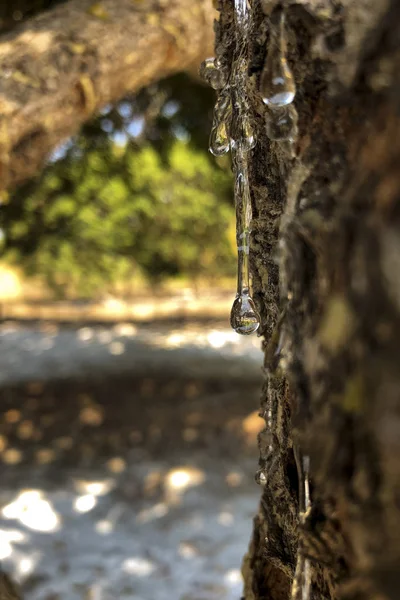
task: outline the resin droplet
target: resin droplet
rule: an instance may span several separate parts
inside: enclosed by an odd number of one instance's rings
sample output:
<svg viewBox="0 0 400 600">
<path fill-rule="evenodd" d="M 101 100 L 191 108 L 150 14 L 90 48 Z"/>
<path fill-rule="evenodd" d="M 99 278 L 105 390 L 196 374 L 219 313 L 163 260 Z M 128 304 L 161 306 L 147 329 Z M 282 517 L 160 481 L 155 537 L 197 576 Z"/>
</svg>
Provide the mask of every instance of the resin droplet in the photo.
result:
<svg viewBox="0 0 400 600">
<path fill-rule="evenodd" d="M 209 145 L 209 151 L 215 156 L 221 156 L 230 150 L 230 132 L 232 116 L 232 105 L 229 90 L 225 87 L 219 94 L 214 110 L 214 114 L 213 125 L 211 131 Z"/>
<path fill-rule="evenodd" d="M 255 480 L 258 485 L 265 486 L 267 483 L 267 477 L 264 471 L 260 469 L 260 470 L 257 471 L 255 475 Z"/>
<path fill-rule="evenodd" d="M 235 118 L 232 124 L 231 139 L 232 147 L 236 148 L 240 147 L 243 152 L 247 152 L 254 148 L 256 143 L 254 134 L 252 126 L 249 118 L 247 114 L 240 115 L 239 113 L 239 118 Z"/>
<path fill-rule="evenodd" d="M 272 108 L 286 106 L 292 102 L 296 93 L 296 87 L 293 75 L 286 58 L 286 43 L 284 25 L 284 17 L 282 13 L 278 32 L 271 31 L 270 43 L 265 64 L 260 81 L 260 91 L 262 96 L 263 102 Z"/>
<path fill-rule="evenodd" d="M 230 147 L 230 141 L 226 127 L 226 123 L 223 121 L 212 127 L 209 144 L 209 151 L 215 156 L 221 156 L 229 151 Z"/>
<path fill-rule="evenodd" d="M 230 122 L 232 118 L 232 104 L 230 91 L 229 86 L 225 86 L 220 92 L 217 99 L 214 109 L 214 120 L 220 121 L 225 120 Z"/>
<path fill-rule="evenodd" d="M 236 296 L 232 307 L 230 320 L 231 326 L 238 334 L 245 335 L 249 335 L 253 333 L 258 329 L 260 322 L 260 318 L 254 303 L 248 292 L 244 292 L 241 294 Z"/>
<path fill-rule="evenodd" d="M 266 131 L 269 139 L 275 141 L 293 141 L 297 138 L 298 130 L 298 114 L 296 109 L 292 104 L 281 108 L 277 108 L 269 112 L 266 118 Z"/>
<path fill-rule="evenodd" d="M 227 76 L 226 72 L 222 67 L 218 59 L 212 58 L 207 58 L 201 63 L 199 71 L 200 76 L 214 89 L 217 90 L 222 89 L 226 85 L 227 81 Z"/>
</svg>

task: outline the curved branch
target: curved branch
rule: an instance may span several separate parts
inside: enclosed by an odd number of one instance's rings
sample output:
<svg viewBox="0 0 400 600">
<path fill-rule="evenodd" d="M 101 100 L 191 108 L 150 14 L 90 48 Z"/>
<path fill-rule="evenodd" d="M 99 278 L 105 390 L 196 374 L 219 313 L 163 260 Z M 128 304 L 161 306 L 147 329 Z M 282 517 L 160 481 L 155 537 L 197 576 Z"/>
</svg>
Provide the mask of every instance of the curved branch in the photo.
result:
<svg viewBox="0 0 400 600">
<path fill-rule="evenodd" d="M 133 0 L 105 0 L 95 3 L 91 0 L 71 0 L 70 2 L 32 19 L 0 40 L 0 190 L 18 184 L 36 173 L 52 149 L 64 139 L 75 133 L 81 124 L 107 103 L 116 101 L 125 95 L 169 74 L 190 69 L 212 51 L 213 43 L 212 21 L 214 14 L 211 0 L 155 0 L 144 3 Z"/>
</svg>

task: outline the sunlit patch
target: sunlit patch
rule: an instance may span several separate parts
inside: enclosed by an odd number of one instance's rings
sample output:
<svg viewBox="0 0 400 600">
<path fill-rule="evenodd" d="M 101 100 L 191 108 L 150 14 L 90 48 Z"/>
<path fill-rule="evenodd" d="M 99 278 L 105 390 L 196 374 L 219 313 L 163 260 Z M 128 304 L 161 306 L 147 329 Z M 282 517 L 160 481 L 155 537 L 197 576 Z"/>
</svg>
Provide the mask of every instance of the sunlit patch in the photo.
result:
<svg viewBox="0 0 400 600">
<path fill-rule="evenodd" d="M 90 406 L 86 406 L 81 410 L 79 415 L 79 419 L 82 424 L 93 426 L 100 426 L 103 422 L 103 412 L 101 408 L 97 406 L 94 405 Z"/>
<path fill-rule="evenodd" d="M 97 504 L 97 500 L 95 496 L 90 494 L 87 494 L 82 496 L 77 497 L 74 501 L 74 511 L 81 513 L 86 513 L 91 511 Z"/>
<path fill-rule="evenodd" d="M 98 341 L 102 344 L 110 344 L 113 339 L 113 335 L 112 331 L 106 330 L 101 330 L 97 332 L 97 337 Z"/>
<path fill-rule="evenodd" d="M 204 481 L 205 477 L 203 472 L 199 470 L 194 468 L 189 467 L 187 468 L 175 469 L 168 472 L 166 476 L 165 481 L 166 485 L 172 489 L 179 490 L 183 490 L 188 487 L 195 486 L 200 484 Z"/>
<path fill-rule="evenodd" d="M 15 448 L 9 448 L 7 449 L 6 449 L 2 456 L 2 458 L 3 462 L 10 465 L 14 465 L 18 464 L 22 461 L 23 457 L 23 453 L 19 450 Z"/>
<path fill-rule="evenodd" d="M 189 398 L 193 398 L 199 395 L 199 387 L 196 382 L 191 382 L 186 385 L 185 386 L 184 391 L 185 397 Z"/>
<path fill-rule="evenodd" d="M 39 449 L 36 453 L 36 462 L 39 464 L 43 465 L 52 463 L 56 458 L 56 454 L 55 451 L 49 448 L 41 448 L 43 449 Z"/>
<path fill-rule="evenodd" d="M 184 441 L 188 442 L 192 442 L 196 440 L 198 438 L 198 434 L 199 435 L 197 430 L 193 428 L 185 428 L 183 432 L 183 437 Z"/>
<path fill-rule="evenodd" d="M 198 556 L 198 551 L 194 545 L 192 543 L 188 542 L 181 542 L 178 548 L 178 552 L 181 557 L 185 559 L 192 559 Z"/>
<path fill-rule="evenodd" d="M 96 523 L 95 528 L 96 532 L 101 535 L 107 535 L 111 533 L 112 533 L 114 527 L 114 523 L 109 520 L 101 520 Z"/>
<path fill-rule="evenodd" d="M 186 418 L 186 423 L 193 426 L 195 425 L 199 425 L 202 421 L 204 417 L 204 415 L 198 412 L 194 412 L 196 413 L 190 413 Z"/>
<path fill-rule="evenodd" d="M 163 517 L 167 515 L 169 510 L 167 505 L 164 503 L 159 503 L 147 509 L 144 509 L 137 514 L 136 521 L 139 523 L 147 523 L 152 521 Z"/>
<path fill-rule="evenodd" d="M 125 351 L 125 344 L 119 341 L 114 341 L 109 345 L 109 350 L 110 354 L 115 355 L 120 355 L 124 353 Z"/>
<path fill-rule="evenodd" d="M 22 287 L 20 279 L 17 273 L 8 267 L 2 265 L 0 268 L 0 296 L 1 300 L 9 300 L 18 297 L 22 291 Z"/>
<path fill-rule="evenodd" d="M 143 487 L 145 495 L 150 496 L 156 492 L 160 485 L 162 481 L 162 473 L 158 470 L 154 470 L 147 474 L 145 478 Z"/>
<path fill-rule="evenodd" d="M 126 303 L 121 300 L 117 298 L 112 297 L 108 297 L 110 298 L 105 299 L 102 304 L 109 310 L 113 312 L 122 312 L 124 311 L 126 307 Z"/>
<path fill-rule="evenodd" d="M 132 337 L 136 335 L 137 333 L 137 326 L 136 328 L 133 324 L 127 323 L 119 323 L 113 327 L 114 334 L 118 337 Z"/>
<path fill-rule="evenodd" d="M 225 477 L 227 484 L 231 487 L 236 487 L 240 486 L 243 481 L 243 475 L 240 473 L 236 471 L 232 471 Z"/>
<path fill-rule="evenodd" d="M 248 441 L 249 442 L 256 443 L 257 436 L 260 431 L 265 427 L 265 422 L 260 416 L 258 411 L 253 411 L 242 421 L 242 425 L 243 431 Z"/>
<path fill-rule="evenodd" d="M 92 328 L 87 327 L 83 327 L 78 330 L 76 334 L 78 339 L 83 342 L 87 342 L 93 339 L 94 333 Z"/>
<path fill-rule="evenodd" d="M 32 421 L 28 420 L 23 420 L 18 426 L 17 431 L 17 435 L 20 439 L 25 440 L 29 439 L 32 437 L 34 430 L 34 426 Z"/>
<path fill-rule="evenodd" d="M 180 333 L 174 333 L 166 337 L 165 343 L 165 347 L 181 347 L 185 342 L 185 335 Z"/>
<path fill-rule="evenodd" d="M 0 542 L 0 560 L 3 560 L 11 555 L 13 551 L 12 545 L 10 544 L 8 540 L 2 538 L 2 536 L 1 535 Z"/>
<path fill-rule="evenodd" d="M 235 332 L 231 332 L 221 331 L 214 330 L 209 333 L 207 337 L 208 342 L 210 346 L 216 349 L 224 347 L 228 343 L 237 343 L 237 334 L 235 337 Z"/>
<path fill-rule="evenodd" d="M 63 436 L 62 437 L 56 438 L 53 443 L 58 448 L 62 450 L 68 450 L 72 448 L 74 443 L 73 437 Z"/>
<path fill-rule="evenodd" d="M 234 522 L 234 518 L 233 514 L 227 511 L 222 511 L 218 516 L 218 523 L 223 526 L 226 527 L 232 526 Z"/>
<path fill-rule="evenodd" d="M 49 337 L 46 337 L 40 341 L 40 349 L 46 351 L 44 350 L 49 350 L 54 347 L 54 341 L 53 339 Z"/>
<path fill-rule="evenodd" d="M 3 560 L 11 555 L 13 551 L 12 544 L 14 542 L 22 542 L 27 538 L 21 531 L 15 530 L 8 530 L 0 529 L 0 560 Z"/>
<path fill-rule="evenodd" d="M 8 442 L 7 438 L 4 435 L 0 435 L 0 452 L 3 452 L 7 446 Z"/>
<path fill-rule="evenodd" d="M 235 586 L 243 583 L 243 579 L 241 573 L 239 569 L 231 569 L 226 573 L 224 577 L 224 581 L 228 584 L 232 586 Z"/>
<path fill-rule="evenodd" d="M 100 481 L 74 480 L 75 489 L 83 495 L 101 496 L 107 495 L 115 486 L 115 482 L 112 478 Z"/>
<path fill-rule="evenodd" d="M 25 556 L 19 559 L 17 563 L 17 572 L 19 577 L 25 578 L 33 573 L 38 562 L 40 558 L 40 553 L 36 553 L 30 556 Z"/>
<path fill-rule="evenodd" d="M 139 557 L 132 557 L 125 560 L 122 564 L 122 570 L 127 573 L 139 577 L 147 577 L 155 571 L 155 565 L 150 561 L 146 559 Z"/>
<path fill-rule="evenodd" d="M 186 467 L 169 471 L 166 475 L 164 481 L 166 492 L 168 502 L 172 504 L 180 501 L 180 496 L 189 488 L 200 485 L 204 482 L 205 478 L 204 472 L 192 467 Z"/>
<path fill-rule="evenodd" d="M 7 519 L 19 520 L 24 525 L 28 528 L 34 531 L 45 532 L 53 532 L 59 529 L 60 525 L 60 518 L 53 508 L 50 502 L 44 499 L 44 494 L 39 490 L 23 490 L 14 501 L 2 508 L 2 515 Z"/>
<path fill-rule="evenodd" d="M 4 418 L 6 422 L 10 424 L 14 424 L 21 420 L 21 412 L 15 409 L 10 409 L 4 414 Z"/>
<path fill-rule="evenodd" d="M 114 457 L 106 462 L 106 465 L 107 469 L 116 474 L 122 473 L 126 468 L 126 464 L 125 460 L 120 457 Z"/>
</svg>

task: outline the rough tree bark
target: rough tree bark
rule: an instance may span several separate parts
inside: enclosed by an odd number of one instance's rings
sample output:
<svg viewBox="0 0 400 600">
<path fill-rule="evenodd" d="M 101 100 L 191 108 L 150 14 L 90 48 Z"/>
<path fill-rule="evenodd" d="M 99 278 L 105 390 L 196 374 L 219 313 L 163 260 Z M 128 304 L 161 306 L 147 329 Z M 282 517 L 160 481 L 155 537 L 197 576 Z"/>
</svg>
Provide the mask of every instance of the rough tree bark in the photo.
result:
<svg viewBox="0 0 400 600">
<path fill-rule="evenodd" d="M 262 316 L 266 373 L 261 415 L 268 400 L 276 407 L 275 451 L 266 465 L 268 475 L 247 556 L 243 565 L 246 600 L 289 600 L 298 542 L 301 538 L 312 563 L 313 600 L 397 600 L 400 583 L 400 462 L 396 459 L 400 449 L 400 178 L 400 81 L 400 5 L 394 0 L 286 0 L 290 60 L 299 87 L 295 102 L 300 116 L 296 157 L 282 144 L 268 142 L 265 131 L 265 108 L 256 89 L 269 35 L 268 16 L 277 6 L 276 0 L 251 0 L 255 26 L 252 33 L 251 101 L 258 142 L 251 156 L 251 181 L 254 218 L 252 253 L 255 293 Z M 168 28 L 130 7 L 140 3 L 103 1 L 104 16 L 87 15 L 92 2 L 72 2 L 70 28 L 64 28 L 61 18 L 68 19 L 66 8 L 57 9 L 59 27 L 48 28 L 48 16 L 38 20 L 31 36 L 29 25 L 10 35 L 0 48 L 3 78 L 0 86 L 2 182 L 16 182 L 36 169 L 51 146 L 70 133 L 97 108 L 158 76 L 184 67 L 202 54 L 204 12 L 196 20 L 187 0 L 158 4 Z M 298 484 L 293 447 L 297 442 L 311 458 L 312 510 L 302 528 L 298 522 Z M 216 40 L 230 48 L 233 37 L 232 0 L 219 0 L 220 16 Z M 260 449 L 264 455 L 269 435 L 260 434 Z M 181 23 L 183 37 L 177 35 L 176 23 Z M 39 54 L 44 58 L 39 64 L 32 59 Z M 82 28 L 82 14 L 90 29 Z"/>
<path fill-rule="evenodd" d="M 195 68 L 207 54 L 212 53 L 213 37 L 212 24 L 214 13 L 211 0 L 150 0 L 146 2 L 131 0 L 104 0 L 98 3 L 91 0 L 72 0 L 26 22 L 1 38 L 0 45 L 0 190 L 16 184 L 35 174 L 53 148 L 64 139 L 77 131 L 80 125 L 103 106 L 170 74 Z"/>
<path fill-rule="evenodd" d="M 400 463 L 398 459 L 400 440 L 400 219 L 400 91 L 398 75 L 400 64 L 400 6 L 397 2 L 345 1 L 286 1 L 290 60 L 299 87 L 295 102 L 299 115 L 299 135 L 295 157 L 282 144 L 269 142 L 265 132 L 265 109 L 256 88 L 269 34 L 268 16 L 279 4 L 272 0 L 253 0 L 254 28 L 252 40 L 252 101 L 258 142 L 251 158 L 251 184 L 254 209 L 253 264 L 255 290 L 262 315 L 262 332 L 265 337 L 266 378 L 262 399 L 262 416 L 269 401 L 276 409 L 275 453 L 268 456 L 269 432 L 259 435 L 260 452 L 266 459 L 267 479 L 250 547 L 243 566 L 246 600 L 288 600 L 295 567 L 297 545 L 300 538 L 312 563 L 314 600 L 398 598 L 400 585 Z M 298 484 L 293 445 L 298 444 L 311 457 L 312 509 L 302 528 L 298 521 Z M 217 45 L 232 39 L 232 0 L 222 0 Z"/>
</svg>

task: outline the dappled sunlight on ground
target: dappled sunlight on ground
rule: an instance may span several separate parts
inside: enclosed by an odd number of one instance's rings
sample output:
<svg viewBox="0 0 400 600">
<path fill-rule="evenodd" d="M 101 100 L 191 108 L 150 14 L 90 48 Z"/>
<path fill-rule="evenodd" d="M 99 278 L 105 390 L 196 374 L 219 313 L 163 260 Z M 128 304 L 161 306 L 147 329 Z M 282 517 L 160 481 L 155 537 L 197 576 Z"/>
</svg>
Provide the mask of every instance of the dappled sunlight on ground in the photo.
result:
<svg viewBox="0 0 400 600">
<path fill-rule="evenodd" d="M 261 358 L 257 340 L 241 347 L 232 331 L 216 327 L 169 326 L 163 329 L 145 328 L 122 322 L 111 327 L 86 326 L 64 330 L 50 324 L 26 330 L 11 323 L 0 328 L 5 358 L 21 377 L 21 383 L 14 385 L 12 380 L 0 390 L 1 409 L 0 420 L 0 558 L 2 565 L 22 586 L 25 600 L 238 600 L 241 593 L 240 561 L 246 550 L 259 495 L 254 476 L 257 461 L 256 432 L 262 422 L 257 413 Z M 43 347 L 43 339 L 53 340 L 53 350 L 36 353 L 28 348 Z"/>
<path fill-rule="evenodd" d="M 260 369 L 256 361 L 260 361 L 260 341 L 256 336 L 244 338 L 238 335 L 226 326 L 220 327 L 203 324 L 174 324 L 152 327 L 143 325 L 137 326 L 127 322 L 121 322 L 109 327 L 101 325 L 62 328 L 53 323 L 27 326 L 13 322 L 0 323 L 0 338 L 4 349 L 0 363 L 0 385 L 15 381 L 83 376 L 97 368 L 105 372 L 135 372 L 143 374 L 154 368 L 161 370 L 167 366 L 180 369 L 182 363 L 198 377 L 202 370 L 213 377 L 220 373 L 226 376 L 228 367 L 230 377 L 261 378 Z"/>
<path fill-rule="evenodd" d="M 148 600 L 174 598 L 235 599 L 241 591 L 240 561 L 250 533 L 250 517 L 256 507 L 257 489 L 245 471 L 233 471 L 228 465 L 221 471 L 203 454 L 198 454 L 194 459 L 202 468 L 190 464 L 170 468 L 165 464 L 146 464 L 134 495 L 127 494 L 122 479 L 68 479 L 64 486 L 48 489 L 21 489 L 3 505 L 0 522 L 0 556 L 4 565 L 24 587 L 27 598 L 34 600 L 105 598 L 142 598 Z M 158 480 L 152 477 L 153 472 L 159 474 Z M 236 491 L 232 498 L 231 492 L 233 485 Z M 134 476 L 132 464 L 130 477 Z M 91 595 L 97 589 L 98 596 Z"/>
</svg>

